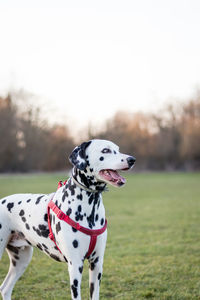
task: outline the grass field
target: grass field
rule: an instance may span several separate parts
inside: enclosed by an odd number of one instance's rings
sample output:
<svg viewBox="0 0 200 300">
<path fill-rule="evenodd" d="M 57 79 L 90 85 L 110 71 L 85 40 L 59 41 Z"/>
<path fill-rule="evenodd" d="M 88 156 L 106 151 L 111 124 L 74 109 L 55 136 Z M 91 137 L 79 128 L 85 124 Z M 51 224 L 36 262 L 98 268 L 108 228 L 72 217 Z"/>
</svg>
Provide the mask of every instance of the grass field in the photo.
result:
<svg viewBox="0 0 200 300">
<path fill-rule="evenodd" d="M 109 193 L 103 194 L 108 222 L 108 238 L 100 296 L 101 300 L 110 299 L 128 300 L 151 299 L 164 299 L 181 300 L 200 299 L 200 173 L 148 173 L 146 174 L 135 174 L 127 176 L 127 183 L 125 187 L 120 189 L 111 188 Z M 14 290 L 13 299 L 18 300 L 63 300 L 71 300 L 67 268 L 64 264 L 55 262 L 35 248 L 33 259 L 25 273 L 17 283 Z M 56 189 L 58 180 L 65 178 L 63 174 L 57 175 L 32 175 L 0 176 L 0 197 L 17 192 L 41 192 L 48 193 Z M 87 261 L 84 270 L 82 286 L 82 300 L 89 299 Z M 8 269 L 8 259 L 5 253 L 0 264 L 0 281 L 2 281 Z"/>
</svg>

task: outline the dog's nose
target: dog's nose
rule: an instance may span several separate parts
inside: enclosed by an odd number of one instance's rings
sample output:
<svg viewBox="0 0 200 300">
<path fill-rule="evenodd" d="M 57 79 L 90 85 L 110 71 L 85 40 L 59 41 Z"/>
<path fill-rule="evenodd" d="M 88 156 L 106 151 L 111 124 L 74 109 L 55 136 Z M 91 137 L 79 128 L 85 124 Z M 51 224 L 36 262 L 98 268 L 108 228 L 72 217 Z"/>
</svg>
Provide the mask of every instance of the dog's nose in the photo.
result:
<svg viewBox="0 0 200 300">
<path fill-rule="evenodd" d="M 134 164 L 136 160 L 136 158 L 131 156 L 127 158 L 127 160 L 129 168 L 131 168 Z"/>
</svg>

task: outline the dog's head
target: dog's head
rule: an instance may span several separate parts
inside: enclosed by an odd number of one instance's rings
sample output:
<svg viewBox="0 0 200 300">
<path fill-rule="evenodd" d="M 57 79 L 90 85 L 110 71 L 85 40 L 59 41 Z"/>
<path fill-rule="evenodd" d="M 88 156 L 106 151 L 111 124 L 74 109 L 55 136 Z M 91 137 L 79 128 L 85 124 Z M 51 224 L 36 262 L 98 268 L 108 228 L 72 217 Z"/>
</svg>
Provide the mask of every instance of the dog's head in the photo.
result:
<svg viewBox="0 0 200 300">
<path fill-rule="evenodd" d="M 133 167 L 136 159 L 132 156 L 125 154 L 119 153 L 119 147 L 111 141 L 94 139 L 88 142 L 85 142 L 75 148 L 69 158 L 70 162 L 78 169 L 85 173 L 89 179 L 93 175 L 96 181 L 108 183 L 112 185 L 117 187 L 121 186 L 125 184 L 125 179 L 117 172 L 121 170 L 124 171 L 128 170 Z"/>
</svg>

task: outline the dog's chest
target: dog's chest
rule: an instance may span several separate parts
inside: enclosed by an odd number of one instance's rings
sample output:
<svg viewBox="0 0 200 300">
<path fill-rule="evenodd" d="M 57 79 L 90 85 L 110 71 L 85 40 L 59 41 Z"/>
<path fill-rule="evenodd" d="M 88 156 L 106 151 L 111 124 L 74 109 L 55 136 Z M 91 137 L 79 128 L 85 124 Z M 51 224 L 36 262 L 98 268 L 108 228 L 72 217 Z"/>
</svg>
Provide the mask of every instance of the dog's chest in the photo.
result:
<svg viewBox="0 0 200 300">
<path fill-rule="evenodd" d="M 93 193 L 85 191 L 78 187 L 74 190 L 73 186 L 66 185 L 58 190 L 54 197 L 54 201 L 57 206 L 67 215 L 75 221 L 79 223 L 83 226 L 88 228 L 93 229 L 101 228 L 105 221 L 105 211 L 104 206 L 102 201 L 102 197 L 100 193 Z"/>
</svg>

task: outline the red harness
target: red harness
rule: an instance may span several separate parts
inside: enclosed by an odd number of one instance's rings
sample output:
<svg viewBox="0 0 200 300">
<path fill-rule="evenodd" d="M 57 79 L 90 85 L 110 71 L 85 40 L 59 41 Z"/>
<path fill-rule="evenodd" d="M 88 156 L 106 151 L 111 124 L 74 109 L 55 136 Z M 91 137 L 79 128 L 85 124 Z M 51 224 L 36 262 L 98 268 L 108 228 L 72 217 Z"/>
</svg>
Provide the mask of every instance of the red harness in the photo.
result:
<svg viewBox="0 0 200 300">
<path fill-rule="evenodd" d="M 97 236 L 102 234 L 107 228 L 107 220 L 105 220 L 105 224 L 101 229 L 93 230 L 86 228 L 82 226 L 78 223 L 74 221 L 67 215 L 62 212 L 51 199 L 49 203 L 48 204 L 47 210 L 48 216 L 48 220 L 49 234 L 49 238 L 53 241 L 57 248 L 60 252 L 62 254 L 57 244 L 56 243 L 53 232 L 52 231 L 50 217 L 50 208 L 56 214 L 59 219 L 67 223 L 74 228 L 79 231 L 85 234 L 90 236 L 90 243 L 88 251 L 86 255 L 86 258 L 88 258 L 92 253 L 96 245 L 97 240 Z M 61 180 L 58 185 L 58 189 L 59 188 L 63 185 Z M 66 182 L 65 180 L 64 185 Z"/>
</svg>

